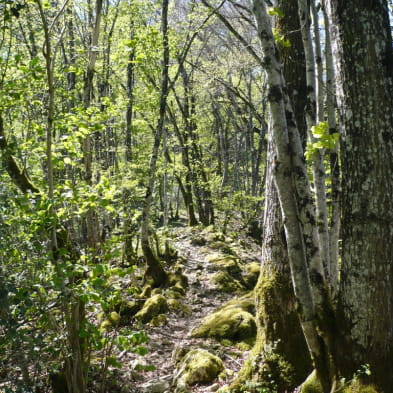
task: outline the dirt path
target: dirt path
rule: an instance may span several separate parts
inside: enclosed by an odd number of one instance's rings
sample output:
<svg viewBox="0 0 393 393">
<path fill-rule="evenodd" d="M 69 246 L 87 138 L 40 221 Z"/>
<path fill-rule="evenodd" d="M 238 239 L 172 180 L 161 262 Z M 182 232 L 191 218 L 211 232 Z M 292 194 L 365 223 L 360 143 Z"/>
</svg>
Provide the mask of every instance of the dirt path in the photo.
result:
<svg viewBox="0 0 393 393">
<path fill-rule="evenodd" d="M 212 272 L 208 270 L 209 265 L 206 261 L 206 256 L 217 251 L 209 248 L 192 244 L 190 233 L 183 228 L 176 230 L 174 246 L 183 261 L 182 266 L 183 274 L 187 276 L 189 286 L 185 297 L 180 299 L 184 306 L 184 311 L 167 313 L 168 321 L 164 326 L 156 327 L 149 326 L 145 328 L 149 341 L 147 345 L 149 353 L 141 358 L 131 354 L 126 354 L 124 359 L 130 366 L 129 376 L 131 382 L 124 387 L 123 391 L 133 393 L 161 393 L 174 391 L 171 386 L 175 369 L 173 358 L 174 351 L 184 348 L 205 348 L 219 356 L 224 363 L 225 367 L 229 371 L 226 380 L 216 381 L 210 386 L 192 386 L 191 392 L 215 392 L 220 386 L 230 381 L 236 375 L 248 353 L 235 347 L 225 347 L 213 340 L 191 338 L 190 333 L 198 325 L 204 317 L 211 313 L 228 300 L 232 299 L 234 295 L 222 292 L 214 288 L 209 279 Z M 135 372 L 131 370 L 137 363 L 155 366 L 156 370 L 147 372 Z M 253 259 L 258 258 L 255 253 L 257 248 L 245 257 Z"/>
</svg>

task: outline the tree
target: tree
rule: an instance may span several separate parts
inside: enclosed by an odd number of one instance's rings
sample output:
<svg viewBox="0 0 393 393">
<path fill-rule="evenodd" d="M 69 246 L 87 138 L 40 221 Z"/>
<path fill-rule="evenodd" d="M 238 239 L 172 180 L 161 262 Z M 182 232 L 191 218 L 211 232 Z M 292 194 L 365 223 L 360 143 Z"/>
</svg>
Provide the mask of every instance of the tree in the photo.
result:
<svg viewBox="0 0 393 393">
<path fill-rule="evenodd" d="M 349 377 L 366 362 L 370 363 L 372 380 L 385 392 L 391 391 L 392 377 L 387 369 L 392 362 L 391 332 L 393 319 L 391 312 L 383 314 L 380 306 L 388 308 L 392 301 L 392 270 L 391 263 L 392 247 L 389 241 L 382 245 L 376 239 L 391 238 L 390 220 L 392 215 L 391 176 L 383 187 L 379 187 L 373 182 L 383 174 L 392 172 L 392 157 L 388 154 L 392 141 L 392 114 L 381 110 L 380 102 L 386 102 L 392 108 L 392 48 L 386 1 L 377 5 L 355 4 L 342 5 L 335 1 L 329 3 L 331 33 L 337 45 L 335 51 L 343 129 L 342 138 L 343 184 L 343 249 L 339 301 L 334 312 L 315 234 L 316 225 L 305 166 L 302 160 L 302 149 L 281 72 L 264 2 L 254 1 L 254 8 L 265 58 L 265 64 L 270 92 L 269 97 L 273 131 L 277 154 L 275 176 L 285 227 L 293 284 L 300 308 L 299 312 L 303 329 L 324 391 L 329 392 L 337 376 Z M 355 23 L 354 10 L 363 17 L 363 24 Z M 372 291 L 365 288 L 373 282 Z M 371 79 L 368 73 L 370 69 L 374 70 Z M 351 179 L 356 172 L 356 179 Z M 363 56 L 369 51 L 369 56 Z"/>
<path fill-rule="evenodd" d="M 393 155 L 393 53 L 387 1 L 365 2 L 352 1 L 344 2 L 329 0 L 326 5 L 330 17 L 337 83 L 337 97 L 340 110 L 342 175 L 342 263 L 337 318 L 339 337 L 336 350 L 336 357 L 339 374 L 349 377 L 364 364 L 370 364 L 371 378 L 385 393 L 391 392 L 393 384 L 393 375 L 390 368 L 393 363 L 393 314 L 391 306 L 393 302 L 392 226 L 393 210 Z"/>
<path fill-rule="evenodd" d="M 141 245 L 147 265 L 146 276 L 148 279 L 152 279 L 153 286 L 159 286 L 165 283 L 166 279 L 166 274 L 160 262 L 154 254 L 149 243 L 149 236 L 150 214 L 151 207 L 156 175 L 157 163 L 159 149 L 164 131 L 167 100 L 169 81 L 168 71 L 169 63 L 168 23 L 168 0 L 164 0 L 162 6 L 162 28 L 163 50 L 163 57 L 162 72 L 159 107 L 159 116 L 156 130 L 155 131 L 153 148 L 149 162 L 149 166 L 148 181 L 142 214 L 141 235 Z"/>
</svg>

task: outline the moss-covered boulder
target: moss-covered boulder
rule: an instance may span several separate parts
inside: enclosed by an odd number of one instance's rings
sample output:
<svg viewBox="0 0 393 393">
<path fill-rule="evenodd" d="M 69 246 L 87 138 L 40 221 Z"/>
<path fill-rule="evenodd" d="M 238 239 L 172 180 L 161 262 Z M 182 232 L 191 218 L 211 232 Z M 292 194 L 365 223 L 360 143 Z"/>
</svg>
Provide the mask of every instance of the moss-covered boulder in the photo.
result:
<svg viewBox="0 0 393 393">
<path fill-rule="evenodd" d="M 224 370 L 223 362 L 218 357 L 203 349 L 194 349 L 187 353 L 180 362 L 175 373 L 174 380 L 175 392 L 184 392 L 188 387 L 197 383 L 205 383 L 205 384 L 213 382 L 216 377 Z"/>
<path fill-rule="evenodd" d="M 219 290 L 223 292 L 230 293 L 240 293 L 245 291 L 245 287 L 242 282 L 236 279 L 227 272 L 225 271 L 220 271 L 215 273 L 211 276 L 210 280 L 216 290 Z"/>
<path fill-rule="evenodd" d="M 159 294 L 157 294 L 148 299 L 147 299 L 143 307 L 134 317 L 144 323 L 148 323 L 156 316 L 164 313 L 168 311 L 168 306 L 166 298 Z"/>
<path fill-rule="evenodd" d="M 221 341 L 224 340 L 228 340 L 232 342 L 250 342 L 254 340 L 256 335 L 256 324 L 254 316 L 250 312 L 246 311 L 240 307 L 235 306 L 235 304 L 231 304 L 223 307 L 204 319 L 199 327 L 195 328 L 192 332 L 192 337 L 213 338 Z"/>
</svg>

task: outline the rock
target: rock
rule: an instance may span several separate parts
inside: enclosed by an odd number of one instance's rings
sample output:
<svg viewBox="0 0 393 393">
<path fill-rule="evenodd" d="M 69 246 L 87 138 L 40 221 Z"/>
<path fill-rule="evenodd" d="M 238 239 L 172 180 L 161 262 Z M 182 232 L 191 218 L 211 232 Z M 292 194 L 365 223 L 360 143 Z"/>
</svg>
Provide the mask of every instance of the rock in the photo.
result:
<svg viewBox="0 0 393 393">
<path fill-rule="evenodd" d="M 151 380 L 147 382 L 140 386 L 139 387 L 139 391 L 145 393 L 162 393 L 169 389 L 170 387 L 170 383 L 165 380 L 158 379 L 154 380 Z"/>
<path fill-rule="evenodd" d="M 209 264 L 209 270 L 213 271 L 222 270 L 226 270 L 230 274 L 236 276 L 241 275 L 242 271 L 240 267 L 238 258 L 232 255 L 224 254 L 213 253 L 206 257 L 206 260 Z"/>
<path fill-rule="evenodd" d="M 198 383 L 210 383 L 217 377 L 224 368 L 223 363 L 218 357 L 203 349 L 194 349 L 187 353 L 180 362 L 175 373 L 174 380 L 175 392 L 182 392 L 187 391 L 188 386 Z"/>
<path fill-rule="evenodd" d="M 220 290 L 227 293 L 238 293 L 243 291 L 244 293 L 245 288 L 242 284 L 241 282 L 231 276 L 228 272 L 224 271 L 220 271 L 212 275 L 210 279 L 216 290 Z"/>
<path fill-rule="evenodd" d="M 254 316 L 250 312 L 254 311 L 254 305 L 250 295 L 234 300 L 230 301 L 213 313 L 204 318 L 200 326 L 194 329 L 191 334 L 193 337 L 214 338 L 220 340 L 228 340 L 232 342 L 246 342 L 248 343 L 254 340 L 256 335 L 256 324 Z"/>
<path fill-rule="evenodd" d="M 156 327 L 165 325 L 168 322 L 167 317 L 165 314 L 160 314 L 154 317 L 153 317 L 150 323 L 150 325 Z"/>
<path fill-rule="evenodd" d="M 135 318 L 145 323 L 149 322 L 156 316 L 160 314 L 164 313 L 168 311 L 168 306 L 167 301 L 164 296 L 160 295 L 161 294 L 156 294 L 150 298 L 146 300 L 146 301 L 143 307 L 135 316 Z"/>
<path fill-rule="evenodd" d="M 207 242 L 205 238 L 199 235 L 195 235 L 197 236 L 192 237 L 190 242 L 191 242 L 192 245 L 197 246 L 204 246 L 206 243 Z"/>
<path fill-rule="evenodd" d="M 176 299 L 168 299 L 168 303 L 169 309 L 170 311 L 179 313 L 179 312 L 184 315 L 191 315 L 192 313 L 192 309 L 180 301 Z"/>
</svg>

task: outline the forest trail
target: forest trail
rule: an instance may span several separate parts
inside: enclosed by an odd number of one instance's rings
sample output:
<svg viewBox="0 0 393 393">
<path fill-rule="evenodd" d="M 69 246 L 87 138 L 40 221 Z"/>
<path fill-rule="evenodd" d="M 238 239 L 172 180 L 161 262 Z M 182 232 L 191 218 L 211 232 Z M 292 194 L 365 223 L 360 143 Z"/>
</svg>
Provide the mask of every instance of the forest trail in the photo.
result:
<svg viewBox="0 0 393 393">
<path fill-rule="evenodd" d="M 225 379 L 215 380 L 211 385 L 195 385 L 190 388 L 191 393 L 217 391 L 221 385 L 229 382 L 234 378 L 249 353 L 234 346 L 224 346 L 214 339 L 191 338 L 191 331 L 199 325 L 203 318 L 210 314 L 226 302 L 236 297 L 236 295 L 217 289 L 210 279 L 214 271 L 206 259 L 210 255 L 216 255 L 219 250 L 211 248 L 208 243 L 204 245 L 195 245 L 195 238 L 196 231 L 183 228 L 175 228 L 173 244 L 178 253 L 178 257 L 182 262 L 183 273 L 188 279 L 188 289 L 184 298 L 180 299 L 183 305 L 183 310 L 178 312 L 168 312 L 167 317 L 167 322 L 163 327 L 145 326 L 144 328 L 148 336 L 148 354 L 144 356 L 137 356 L 127 353 L 128 359 L 121 359 L 128 367 L 129 381 L 122 391 L 137 393 L 152 393 L 175 392 L 175 387 L 171 386 L 176 368 L 173 353 L 186 348 L 205 348 L 222 360 L 227 371 Z M 247 249 L 237 247 L 237 255 L 243 260 L 259 262 L 259 246 L 249 241 Z M 131 370 L 138 364 L 151 365 L 155 367 L 154 371 L 135 372 Z"/>
</svg>

